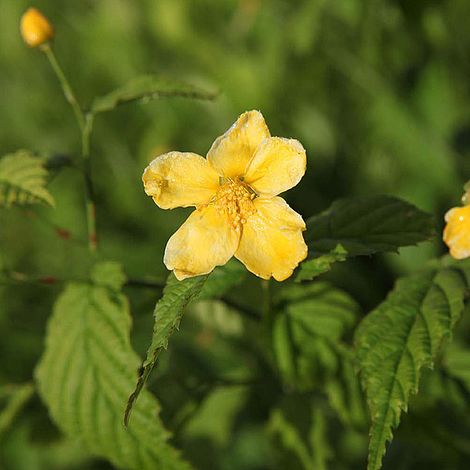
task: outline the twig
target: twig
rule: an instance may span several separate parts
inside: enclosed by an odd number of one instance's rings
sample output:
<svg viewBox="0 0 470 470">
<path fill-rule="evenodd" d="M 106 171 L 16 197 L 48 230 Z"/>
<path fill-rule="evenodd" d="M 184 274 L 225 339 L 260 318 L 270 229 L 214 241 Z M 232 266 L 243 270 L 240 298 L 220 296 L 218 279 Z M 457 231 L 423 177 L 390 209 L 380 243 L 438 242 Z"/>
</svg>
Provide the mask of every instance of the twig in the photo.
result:
<svg viewBox="0 0 470 470">
<path fill-rule="evenodd" d="M 45 54 L 60 83 L 63 92 L 66 99 L 72 108 L 81 134 L 81 152 L 84 165 L 83 172 L 85 187 L 85 204 L 88 238 L 88 246 L 91 252 L 95 251 L 97 247 L 96 220 L 96 213 L 94 199 L 94 192 L 91 174 L 90 155 L 90 140 L 93 123 L 93 115 L 90 113 L 85 114 L 79 104 L 74 92 L 61 67 L 49 43 L 41 45 L 41 49 Z"/>
<path fill-rule="evenodd" d="M 79 105 L 71 86 L 66 77 L 49 43 L 46 43 L 41 46 L 41 50 L 44 52 L 50 63 L 59 81 L 63 91 L 65 97 L 71 106 L 73 110 L 78 124 L 82 133 L 85 125 L 85 121 L 83 113 Z"/>
</svg>

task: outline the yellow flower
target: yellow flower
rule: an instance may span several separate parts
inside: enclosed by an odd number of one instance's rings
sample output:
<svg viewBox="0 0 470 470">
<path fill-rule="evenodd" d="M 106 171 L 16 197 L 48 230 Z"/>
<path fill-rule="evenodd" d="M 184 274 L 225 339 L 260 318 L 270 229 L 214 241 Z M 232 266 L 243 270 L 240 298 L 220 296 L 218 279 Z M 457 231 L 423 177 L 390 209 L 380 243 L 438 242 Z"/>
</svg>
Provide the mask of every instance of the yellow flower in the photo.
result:
<svg viewBox="0 0 470 470">
<path fill-rule="evenodd" d="M 457 259 L 462 259 L 470 256 L 470 205 L 462 207 L 456 207 L 451 209 L 446 213 L 445 218 L 447 224 L 444 230 L 443 236 L 444 242 L 449 246 L 451 256 Z"/>
<path fill-rule="evenodd" d="M 145 191 L 163 209 L 193 206 L 197 208 L 168 242 L 164 256 L 165 265 L 179 280 L 211 272 L 216 266 L 223 265 L 233 256 L 240 260 L 251 272 L 264 279 L 274 278 L 279 281 L 287 279 L 296 267 L 307 255 L 307 248 L 302 235 L 305 225 L 302 217 L 289 207 L 279 194 L 297 185 L 306 170 L 306 152 L 298 140 L 270 136 L 268 128 L 261 113 L 257 111 L 250 111 L 241 115 L 232 127 L 223 135 L 216 139 L 205 158 L 193 153 L 170 152 L 159 156 L 152 161 L 144 171 L 143 180 Z"/>
<path fill-rule="evenodd" d="M 46 17 L 38 10 L 34 8 L 29 8 L 22 16 L 20 23 L 20 29 L 23 39 L 28 46 L 33 47 L 37 47 L 52 39 L 54 33 L 53 28 Z"/>
</svg>

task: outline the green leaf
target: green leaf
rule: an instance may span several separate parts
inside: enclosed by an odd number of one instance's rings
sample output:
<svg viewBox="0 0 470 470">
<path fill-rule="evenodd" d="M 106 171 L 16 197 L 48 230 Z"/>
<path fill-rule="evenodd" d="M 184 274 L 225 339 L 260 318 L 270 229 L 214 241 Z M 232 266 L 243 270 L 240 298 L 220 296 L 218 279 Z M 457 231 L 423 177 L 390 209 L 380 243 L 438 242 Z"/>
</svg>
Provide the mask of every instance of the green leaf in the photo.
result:
<svg viewBox="0 0 470 470">
<path fill-rule="evenodd" d="M 306 237 L 311 257 L 329 253 L 340 244 L 347 253 L 348 257 L 373 254 L 379 252 L 396 251 L 400 247 L 413 245 L 431 238 L 434 234 L 434 225 L 432 216 L 420 210 L 407 202 L 391 196 L 380 195 L 376 196 L 365 196 L 340 200 L 335 202 L 324 212 L 308 219 Z"/>
<path fill-rule="evenodd" d="M 339 371 L 342 360 L 340 341 L 355 323 L 358 310 L 357 304 L 345 293 L 325 283 L 313 283 L 304 285 L 293 284 L 281 291 L 279 300 L 281 304 L 282 311 L 277 314 L 273 327 L 273 345 L 277 363 L 284 381 L 301 389 L 308 389 L 319 385 L 323 386 L 326 378 L 331 377 Z"/>
<path fill-rule="evenodd" d="M 324 273 L 329 271 L 335 262 L 341 262 L 346 260 L 348 253 L 339 243 L 334 249 L 327 253 L 301 263 L 298 273 L 295 279 L 297 282 L 301 281 L 312 280 L 316 277 Z"/>
<path fill-rule="evenodd" d="M 152 75 L 147 75 L 135 78 L 119 88 L 101 97 L 95 98 L 90 111 L 95 114 L 102 112 L 110 111 L 120 105 L 138 101 L 145 103 L 153 99 L 178 97 L 205 100 L 212 100 L 216 97 L 216 93 L 210 93 L 192 85 L 171 80 L 164 80 Z"/>
<path fill-rule="evenodd" d="M 30 151 L 24 150 L 20 150 L 14 153 L 6 155 L 0 159 L 0 207 L 10 207 L 14 204 L 23 205 L 37 203 L 45 203 L 54 206 L 54 200 L 52 196 L 46 188 L 46 183 L 47 171 L 44 167 L 44 160 L 35 156 Z"/>
<path fill-rule="evenodd" d="M 118 264 L 104 263 L 96 266 L 92 275 L 92 283 L 76 282 L 68 284 L 56 303 L 48 325 L 45 351 L 36 370 L 36 377 L 41 397 L 47 405 L 54 421 L 69 437 L 79 440 L 83 446 L 93 454 L 107 458 L 118 468 L 140 469 L 189 469 L 188 465 L 182 461 L 178 453 L 167 442 L 169 435 L 158 418 L 159 406 L 155 398 L 145 391 L 135 409 L 135 418 L 127 430 L 123 425 L 122 418 L 129 390 L 133 386 L 139 361 L 130 344 L 131 319 L 127 299 L 121 294 L 118 279 L 124 279 Z M 108 278 L 115 280 L 109 284 Z"/>
<path fill-rule="evenodd" d="M 130 414 L 138 397 L 157 361 L 159 354 L 163 349 L 167 349 L 169 338 L 172 334 L 179 326 L 185 307 L 196 297 L 200 294 L 208 275 L 194 277 L 186 279 L 182 281 L 178 281 L 173 274 L 170 274 L 163 292 L 162 298 L 157 302 L 154 313 L 155 321 L 153 331 L 152 341 L 148 349 L 146 358 L 143 363 L 140 369 L 138 379 L 133 392 L 129 396 L 124 415 L 124 421 L 126 425 L 129 423 Z"/>
<path fill-rule="evenodd" d="M 444 341 L 450 337 L 452 328 L 463 312 L 468 296 L 470 273 L 470 262 L 445 263 L 399 280 L 387 299 L 366 317 L 361 323 L 356 332 L 357 357 L 361 370 L 361 377 L 372 421 L 370 434 L 369 455 L 369 470 L 379 470 L 387 442 L 392 439 L 392 430 L 398 426 L 402 410 L 406 411 L 411 393 L 417 393 L 421 367 L 431 367 Z"/>
</svg>

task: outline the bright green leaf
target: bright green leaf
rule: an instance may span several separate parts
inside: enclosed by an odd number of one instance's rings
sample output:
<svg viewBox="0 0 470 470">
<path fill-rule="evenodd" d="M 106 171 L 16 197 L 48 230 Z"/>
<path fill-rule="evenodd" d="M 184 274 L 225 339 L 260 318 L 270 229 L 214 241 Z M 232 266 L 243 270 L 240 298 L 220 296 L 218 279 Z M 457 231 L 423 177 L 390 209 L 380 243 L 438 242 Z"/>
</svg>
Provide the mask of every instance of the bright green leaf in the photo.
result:
<svg viewBox="0 0 470 470">
<path fill-rule="evenodd" d="M 157 361 L 160 352 L 168 347 L 168 341 L 174 330 L 178 328 L 185 308 L 193 299 L 199 295 L 208 276 L 206 275 L 186 279 L 182 281 L 178 281 L 173 274 L 170 274 L 161 299 L 157 302 L 154 313 L 155 320 L 151 345 L 148 347 L 147 356 L 143 363 L 139 373 L 138 379 L 133 392 L 129 397 L 124 416 L 125 423 L 128 423 L 131 411 L 149 376 Z"/>
<path fill-rule="evenodd" d="M 136 101 L 147 102 L 154 99 L 179 97 L 206 100 L 211 100 L 215 98 L 216 94 L 202 90 L 195 86 L 171 80 L 164 80 L 152 75 L 146 75 L 133 79 L 121 87 L 101 97 L 95 98 L 90 111 L 95 114 L 102 112 L 110 111 L 120 105 Z"/>
<path fill-rule="evenodd" d="M 104 273 L 112 279 L 124 279 L 119 266 L 113 263 L 105 263 L 96 266 L 91 278 L 97 283 L 74 282 L 68 285 L 57 301 L 48 326 L 45 351 L 36 370 L 39 391 L 55 422 L 68 436 L 79 440 L 85 448 L 94 454 L 109 459 L 117 468 L 142 469 L 169 469 L 176 470 L 190 468 L 181 459 L 179 455 L 167 442 L 169 435 L 158 418 L 159 404 L 149 392 L 144 391 L 134 411 L 134 420 L 127 429 L 123 425 L 122 418 L 128 394 L 134 383 L 139 360 L 130 343 L 131 319 L 127 300 L 119 291 L 119 281 L 102 284 Z"/>
<path fill-rule="evenodd" d="M 369 470 L 376 470 L 380 469 L 386 443 L 392 439 L 392 430 L 398 426 L 402 410 L 406 411 L 411 393 L 417 393 L 421 367 L 433 367 L 433 362 L 443 343 L 451 334 L 452 328 L 463 312 L 468 295 L 470 272 L 470 262 L 444 264 L 399 280 L 387 299 L 364 319 L 357 330 L 356 335 L 357 358 L 361 369 L 362 384 L 367 396 L 367 400 L 372 422 L 370 434 L 369 457 Z"/>
<path fill-rule="evenodd" d="M 53 206 L 55 201 L 46 188 L 46 183 L 47 171 L 44 167 L 44 161 L 40 158 L 34 156 L 30 151 L 24 150 L 20 150 L 14 153 L 6 155 L 0 159 L 0 207 L 9 207 L 15 204 L 22 205 L 42 202 Z"/>
<path fill-rule="evenodd" d="M 434 226 L 432 216 L 420 210 L 407 202 L 391 196 L 380 195 L 376 196 L 365 196 L 340 200 L 336 201 L 324 212 L 308 219 L 306 237 L 311 257 L 329 253 L 340 244 L 349 256 L 370 255 L 378 252 L 397 251 L 399 247 L 413 245 L 431 238 L 434 234 Z"/>
</svg>

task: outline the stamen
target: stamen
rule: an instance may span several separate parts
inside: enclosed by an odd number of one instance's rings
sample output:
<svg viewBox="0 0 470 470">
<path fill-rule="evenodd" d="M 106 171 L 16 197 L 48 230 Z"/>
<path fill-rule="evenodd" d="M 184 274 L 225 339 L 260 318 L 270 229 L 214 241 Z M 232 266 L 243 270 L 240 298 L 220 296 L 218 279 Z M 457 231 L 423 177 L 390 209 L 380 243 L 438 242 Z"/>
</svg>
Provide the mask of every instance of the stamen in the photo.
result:
<svg viewBox="0 0 470 470">
<path fill-rule="evenodd" d="M 218 212 L 228 216 L 230 223 L 236 230 L 240 230 L 241 226 L 246 223 L 248 218 L 255 213 L 256 210 L 253 201 L 257 196 L 256 192 L 247 184 L 239 178 L 234 179 L 230 178 L 220 178 L 221 185 L 212 202 L 216 205 Z"/>
</svg>

